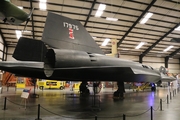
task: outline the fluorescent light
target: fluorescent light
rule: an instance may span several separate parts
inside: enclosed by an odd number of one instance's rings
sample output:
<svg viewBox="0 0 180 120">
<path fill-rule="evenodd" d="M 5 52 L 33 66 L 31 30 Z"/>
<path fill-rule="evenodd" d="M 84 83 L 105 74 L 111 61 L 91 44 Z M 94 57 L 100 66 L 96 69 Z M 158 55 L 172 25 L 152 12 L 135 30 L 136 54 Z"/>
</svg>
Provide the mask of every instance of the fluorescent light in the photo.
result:
<svg viewBox="0 0 180 120">
<path fill-rule="evenodd" d="M 167 48 L 163 50 L 165 52 L 169 50 L 175 46 L 171 46 L 167 47 Z"/>
<path fill-rule="evenodd" d="M 92 37 L 94 39 L 98 37 Z"/>
<path fill-rule="evenodd" d="M 149 20 L 147 18 L 143 18 L 140 23 L 141 24 L 143 24 L 147 22 Z"/>
<path fill-rule="evenodd" d="M 142 42 L 140 43 L 139 43 L 138 47 L 137 45 L 135 49 L 138 49 L 142 47 L 145 43 L 146 42 Z"/>
<path fill-rule="evenodd" d="M 128 50 L 130 49 L 124 48 L 121 50 Z"/>
<path fill-rule="evenodd" d="M 27 33 L 31 33 L 31 31 L 25 30 L 21 32 Z"/>
<path fill-rule="evenodd" d="M 177 28 L 174 29 L 180 31 L 180 27 L 179 25 Z"/>
<path fill-rule="evenodd" d="M 118 19 L 116 18 L 112 18 L 106 17 L 106 20 L 113 21 L 118 21 Z"/>
<path fill-rule="evenodd" d="M 102 46 L 106 46 L 109 41 L 111 40 L 107 38 L 106 38 L 102 44 Z"/>
<path fill-rule="evenodd" d="M 154 14 L 152 13 L 147 13 L 145 17 L 145 18 L 149 18 Z"/>
<path fill-rule="evenodd" d="M 95 15 L 95 17 L 99 17 L 103 14 L 103 10 L 105 10 L 106 6 L 105 4 L 100 4 L 98 9 Z"/>
<path fill-rule="evenodd" d="M 23 7 L 21 6 L 17 6 L 18 8 L 23 9 Z"/>
<path fill-rule="evenodd" d="M 14 31 L 16 32 L 16 36 L 18 40 L 22 35 L 22 32 L 19 30 Z"/>
<path fill-rule="evenodd" d="M 46 2 L 48 0 L 40 0 L 40 2 Z"/>
<path fill-rule="evenodd" d="M 46 2 L 40 2 L 39 5 L 40 10 L 46 10 Z"/>
<path fill-rule="evenodd" d="M 105 10 L 106 6 L 105 4 L 100 4 L 98 10 L 101 11 Z"/>
<path fill-rule="evenodd" d="M 103 13 L 103 11 L 97 11 L 95 15 L 95 17 L 100 17 Z"/>
<path fill-rule="evenodd" d="M 140 21 L 140 24 L 143 24 L 147 22 L 149 18 L 154 14 L 152 13 L 147 13 L 145 17 Z"/>
</svg>

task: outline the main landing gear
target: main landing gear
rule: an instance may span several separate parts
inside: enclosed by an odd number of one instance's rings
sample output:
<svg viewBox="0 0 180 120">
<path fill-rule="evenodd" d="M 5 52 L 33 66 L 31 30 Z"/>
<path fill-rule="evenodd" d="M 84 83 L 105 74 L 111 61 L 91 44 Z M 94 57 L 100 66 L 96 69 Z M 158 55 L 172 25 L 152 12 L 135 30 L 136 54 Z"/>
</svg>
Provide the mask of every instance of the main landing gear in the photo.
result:
<svg viewBox="0 0 180 120">
<path fill-rule="evenodd" d="M 81 95 L 85 96 L 90 94 L 90 92 L 88 88 L 88 85 L 87 81 L 82 81 L 82 82 L 79 87 L 80 92 L 80 96 Z"/>
<path fill-rule="evenodd" d="M 118 90 L 114 92 L 114 99 L 124 99 L 124 95 L 125 91 L 124 86 L 124 82 L 118 82 L 120 81 L 117 82 Z"/>
</svg>

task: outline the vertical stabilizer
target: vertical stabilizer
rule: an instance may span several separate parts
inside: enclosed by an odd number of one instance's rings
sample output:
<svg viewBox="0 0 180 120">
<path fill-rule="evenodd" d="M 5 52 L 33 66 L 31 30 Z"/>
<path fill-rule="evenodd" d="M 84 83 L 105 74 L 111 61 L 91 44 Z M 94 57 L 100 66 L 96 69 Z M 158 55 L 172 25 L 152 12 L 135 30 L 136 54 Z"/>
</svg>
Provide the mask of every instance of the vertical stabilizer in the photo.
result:
<svg viewBox="0 0 180 120">
<path fill-rule="evenodd" d="M 47 16 L 47 17 L 43 34 L 42 41 L 54 48 L 63 49 L 68 49 L 84 51 L 91 53 L 96 53 L 103 54 L 103 53 L 92 37 L 86 30 L 79 21 L 74 20 L 57 14 L 51 13 L 49 12 Z"/>
</svg>

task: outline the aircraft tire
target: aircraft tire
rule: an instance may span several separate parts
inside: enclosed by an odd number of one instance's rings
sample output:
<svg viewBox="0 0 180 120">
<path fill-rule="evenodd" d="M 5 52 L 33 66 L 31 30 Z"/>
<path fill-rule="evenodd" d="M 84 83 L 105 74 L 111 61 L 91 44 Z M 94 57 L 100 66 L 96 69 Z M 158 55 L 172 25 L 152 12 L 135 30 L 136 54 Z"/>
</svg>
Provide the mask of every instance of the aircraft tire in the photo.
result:
<svg viewBox="0 0 180 120">
<path fill-rule="evenodd" d="M 63 90 L 63 86 L 59 86 L 61 87 L 58 89 Z"/>
</svg>

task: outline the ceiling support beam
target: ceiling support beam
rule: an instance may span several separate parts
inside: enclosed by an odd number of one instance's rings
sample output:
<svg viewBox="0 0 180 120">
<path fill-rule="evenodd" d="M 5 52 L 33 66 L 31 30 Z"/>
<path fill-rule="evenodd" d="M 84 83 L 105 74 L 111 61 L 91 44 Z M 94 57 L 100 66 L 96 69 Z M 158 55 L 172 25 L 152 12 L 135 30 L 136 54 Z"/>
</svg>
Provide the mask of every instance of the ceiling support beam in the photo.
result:
<svg viewBox="0 0 180 120">
<path fill-rule="evenodd" d="M 179 26 L 179 23 L 176 25 L 170 30 L 165 34 L 163 35 L 165 36 L 163 36 L 153 44 L 147 49 L 142 53 L 143 58 L 150 50 L 151 50 L 162 40 L 166 37 L 169 35 L 167 34 L 170 34 L 173 30 Z"/>
<path fill-rule="evenodd" d="M 169 58 L 167 55 L 165 58 L 165 68 L 168 68 L 168 64 Z"/>
<path fill-rule="evenodd" d="M 139 63 L 142 63 L 143 59 L 142 55 L 140 55 L 139 58 Z"/>
<path fill-rule="evenodd" d="M 140 20 L 141 18 L 142 20 L 142 18 L 146 13 L 146 12 L 150 11 L 149 10 L 153 5 L 156 1 L 157 0 L 152 0 L 152 1 L 148 6 L 138 18 L 134 23 L 125 34 L 120 40 L 117 44 L 118 48 L 119 47 L 121 43 L 122 43 L 125 38 L 131 31 L 136 25 Z"/>
<path fill-rule="evenodd" d="M 32 28 L 32 34 L 34 40 L 35 38 L 34 29 L 34 25 L 33 12 L 31 16 Z M 30 0 L 30 9 L 32 10 L 33 9 L 32 0 Z"/>
<path fill-rule="evenodd" d="M 169 53 L 169 57 L 173 57 L 175 55 L 180 52 L 180 48 L 179 48 L 173 52 L 170 54 Z"/>
<path fill-rule="evenodd" d="M 91 7 L 88 15 L 84 24 L 84 27 L 86 27 L 88 21 L 91 15 L 93 9 L 96 2 L 96 0 L 94 0 Z"/>
</svg>

